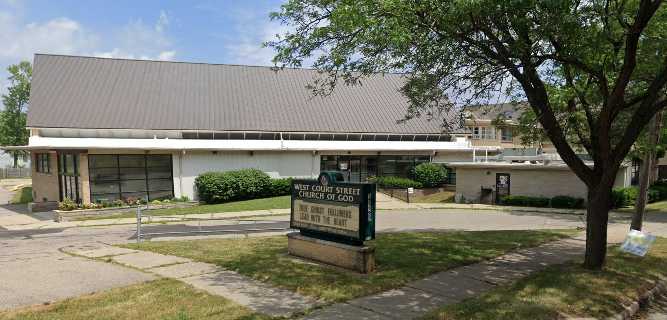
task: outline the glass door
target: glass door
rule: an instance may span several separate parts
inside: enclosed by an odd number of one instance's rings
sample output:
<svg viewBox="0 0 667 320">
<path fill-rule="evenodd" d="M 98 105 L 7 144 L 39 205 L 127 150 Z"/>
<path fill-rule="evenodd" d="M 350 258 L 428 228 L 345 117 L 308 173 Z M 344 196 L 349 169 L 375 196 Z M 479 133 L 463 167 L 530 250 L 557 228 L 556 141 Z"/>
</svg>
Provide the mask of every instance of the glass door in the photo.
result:
<svg viewBox="0 0 667 320">
<path fill-rule="evenodd" d="M 358 183 L 361 179 L 361 158 L 359 157 L 351 157 L 350 159 L 349 174 L 349 181 Z"/>
<path fill-rule="evenodd" d="M 498 203 L 502 198 L 502 197 L 510 195 L 510 174 L 508 173 L 497 173 L 496 176 L 496 203 Z"/>
<path fill-rule="evenodd" d="M 62 153 L 58 152 L 58 175 L 60 194 L 60 202 L 67 198 L 80 204 L 81 200 L 79 194 L 79 186 L 78 157 L 78 153 L 64 152 Z"/>
</svg>

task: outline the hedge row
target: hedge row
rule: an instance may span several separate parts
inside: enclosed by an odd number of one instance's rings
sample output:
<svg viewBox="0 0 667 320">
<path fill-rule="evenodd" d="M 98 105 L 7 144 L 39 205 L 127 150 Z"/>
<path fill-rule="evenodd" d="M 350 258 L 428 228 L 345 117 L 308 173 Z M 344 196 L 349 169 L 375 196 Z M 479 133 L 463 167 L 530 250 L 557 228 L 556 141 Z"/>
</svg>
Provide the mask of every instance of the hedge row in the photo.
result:
<svg viewBox="0 0 667 320">
<path fill-rule="evenodd" d="M 627 187 L 623 188 L 614 188 L 612 192 L 612 208 L 618 208 L 630 206 L 634 206 L 639 192 L 638 188 L 634 187 Z M 658 182 L 648 188 L 648 202 L 651 203 L 664 200 L 667 200 L 667 183 L 663 182 Z"/>
<path fill-rule="evenodd" d="M 578 209 L 584 207 L 584 199 L 567 196 L 556 196 L 552 198 L 544 197 L 520 196 L 521 195 L 511 196 L 505 196 L 500 199 L 500 204 L 504 205 L 513 206 L 540 207 L 565 208 L 568 209 Z"/>
<path fill-rule="evenodd" d="M 392 176 L 388 176 L 384 177 L 376 177 L 372 180 L 375 181 L 378 186 L 385 188 L 422 188 L 423 186 L 421 183 L 407 178 L 396 177 Z"/>
<path fill-rule="evenodd" d="M 240 170 L 221 172 L 207 172 L 202 174 L 195 179 L 195 183 L 200 200 L 210 204 L 275 196 L 286 195 L 290 193 L 291 183 L 291 178 L 272 179 L 265 173 L 260 170 L 254 169 L 242 169 Z"/>
</svg>

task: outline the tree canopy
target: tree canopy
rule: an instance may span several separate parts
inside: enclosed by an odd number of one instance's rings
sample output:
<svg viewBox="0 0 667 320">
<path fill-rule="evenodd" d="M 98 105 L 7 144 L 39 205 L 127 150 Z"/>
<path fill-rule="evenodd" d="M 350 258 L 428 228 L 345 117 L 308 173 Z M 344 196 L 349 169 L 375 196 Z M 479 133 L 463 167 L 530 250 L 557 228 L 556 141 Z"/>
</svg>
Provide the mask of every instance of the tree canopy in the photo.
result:
<svg viewBox="0 0 667 320">
<path fill-rule="evenodd" d="M 32 67 L 30 62 L 24 61 L 8 67 L 10 85 L 6 94 L 2 95 L 2 100 L 4 108 L 0 113 L 0 145 L 7 145 L 12 146 L 28 144 L 29 133 L 26 129 L 26 117 L 29 101 L 32 73 Z M 14 158 L 14 166 L 17 167 L 17 159 L 21 151 L 12 151 Z"/>
<path fill-rule="evenodd" d="M 562 158 L 589 189 L 588 204 L 586 267 L 601 268 L 606 254 L 606 231 L 611 191 L 618 169 L 642 130 L 657 111 L 667 106 L 665 87 L 667 80 L 667 11 L 660 0 L 510 0 L 290 0 L 271 16 L 290 27 L 290 31 L 266 45 L 276 49 L 275 63 L 280 66 L 301 66 L 305 59 L 314 58 L 313 66 L 325 75 L 313 84 L 315 94 L 328 93 L 340 81 L 351 85 L 374 73 L 404 72 L 407 78 L 402 90 L 409 101 L 408 118 L 453 108 L 459 102 L 488 99 L 501 94 L 519 100 L 527 100 L 538 122 Z M 576 154 L 574 144 L 582 147 L 594 160 L 591 166 Z"/>
</svg>

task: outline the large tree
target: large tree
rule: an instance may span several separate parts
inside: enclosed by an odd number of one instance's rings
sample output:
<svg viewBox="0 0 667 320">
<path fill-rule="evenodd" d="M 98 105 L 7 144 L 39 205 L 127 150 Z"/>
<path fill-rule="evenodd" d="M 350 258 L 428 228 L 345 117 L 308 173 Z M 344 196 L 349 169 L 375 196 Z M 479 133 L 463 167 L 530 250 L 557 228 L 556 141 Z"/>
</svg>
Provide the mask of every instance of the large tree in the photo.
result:
<svg viewBox="0 0 667 320">
<path fill-rule="evenodd" d="M 280 66 L 301 66 L 305 59 L 312 58 L 314 67 L 322 72 L 324 81 L 314 81 L 315 93 L 329 92 L 341 78 L 346 84 L 354 84 L 364 77 L 378 72 L 405 71 L 406 82 L 402 90 L 410 102 L 408 117 L 431 114 L 434 110 L 452 108 L 451 102 L 462 96 L 478 99 L 498 95 L 499 91 L 527 100 L 538 121 L 564 161 L 588 187 L 587 236 L 585 266 L 594 269 L 602 268 L 606 255 L 608 214 L 611 204 L 610 194 L 617 172 L 636 139 L 656 112 L 666 106 L 665 84 L 667 80 L 667 13 L 660 0 L 511 0 L 289 0 L 271 17 L 289 26 L 290 31 L 268 44 L 276 50 L 275 62 Z M 593 159 L 593 165 L 586 164 L 574 151 L 580 145 Z M 576 137 L 576 147 L 568 137 Z"/>
<path fill-rule="evenodd" d="M 9 145 L 14 146 L 27 144 L 29 135 L 26 129 L 26 117 L 29 101 L 32 72 L 31 62 L 23 61 L 18 64 L 12 65 L 7 68 L 9 75 L 8 79 L 10 83 L 7 93 L 2 95 L 2 101 L 4 105 L 4 109 L 0 113 L 0 145 Z M 14 159 L 13 166 L 18 167 L 18 157 L 21 156 L 23 151 L 10 151 Z"/>
</svg>

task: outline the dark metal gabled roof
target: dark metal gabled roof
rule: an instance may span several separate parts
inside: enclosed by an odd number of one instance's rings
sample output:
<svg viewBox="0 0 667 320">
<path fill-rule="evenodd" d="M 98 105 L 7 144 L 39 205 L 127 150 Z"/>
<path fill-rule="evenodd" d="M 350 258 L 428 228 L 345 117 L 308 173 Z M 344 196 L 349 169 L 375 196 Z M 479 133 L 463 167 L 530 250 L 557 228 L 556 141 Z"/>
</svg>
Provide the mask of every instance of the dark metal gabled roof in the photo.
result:
<svg viewBox="0 0 667 320">
<path fill-rule="evenodd" d="M 403 119 L 408 106 L 408 100 L 398 91 L 404 80 L 402 75 L 394 74 L 378 75 L 362 80 L 362 85 L 352 86 L 339 85 L 329 97 L 314 96 L 306 87 L 318 75 L 314 69 L 285 69 L 277 72 L 268 67 L 96 58 L 37 54 L 35 58 L 31 97 L 27 123 L 28 127 L 127 129 L 282 131 L 377 133 L 442 133 L 442 120 L 429 120 L 424 117 L 397 124 L 397 120 Z"/>
</svg>

